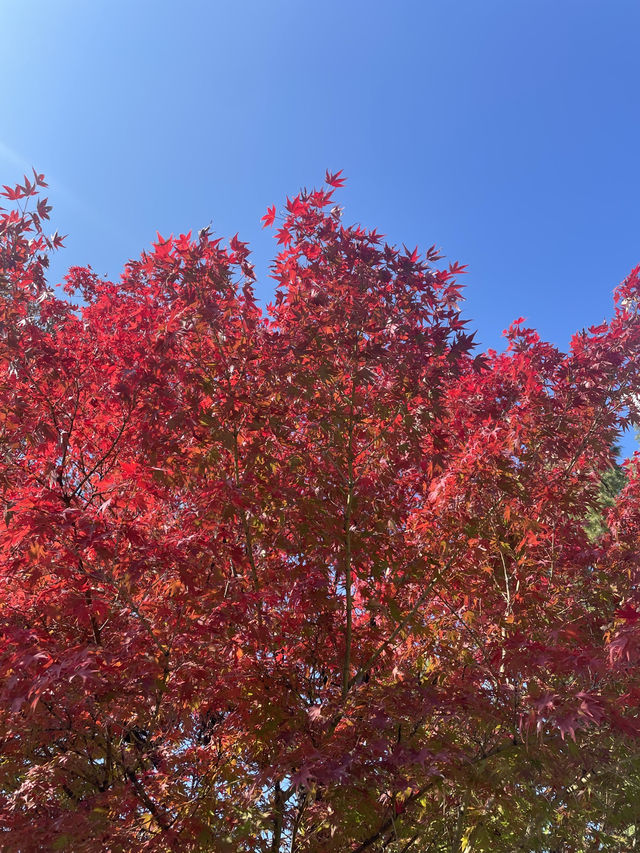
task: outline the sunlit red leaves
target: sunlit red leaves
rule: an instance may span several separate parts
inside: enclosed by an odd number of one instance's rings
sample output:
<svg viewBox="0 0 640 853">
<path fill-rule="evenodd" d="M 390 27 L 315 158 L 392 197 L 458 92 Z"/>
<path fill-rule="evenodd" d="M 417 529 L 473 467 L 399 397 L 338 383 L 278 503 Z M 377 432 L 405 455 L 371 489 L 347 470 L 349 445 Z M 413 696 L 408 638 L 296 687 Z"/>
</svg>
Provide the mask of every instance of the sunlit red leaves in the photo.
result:
<svg viewBox="0 0 640 853">
<path fill-rule="evenodd" d="M 280 228 L 276 234 L 277 240 L 279 244 L 283 244 L 287 247 L 291 242 L 292 238 L 289 230 L 285 228 Z"/>
<path fill-rule="evenodd" d="M 272 225 L 275 219 L 276 212 L 276 208 L 274 204 L 274 206 L 268 208 L 266 214 L 262 217 L 263 227 L 268 227 Z"/>
<path fill-rule="evenodd" d="M 325 181 L 328 185 L 337 188 L 341 187 L 346 183 L 346 178 L 342 177 L 342 170 L 337 171 L 339 172 L 334 173 L 326 172 Z"/>
<path fill-rule="evenodd" d="M 48 203 L 2 213 L 3 335 L 0 344 L 0 473 L 4 523 L 0 533 L 1 735 L 7 751 L 0 769 L 0 814 L 15 851 L 61 839 L 75 849 L 108 842 L 115 849 L 189 849 L 204 832 L 212 850 L 267 851 L 277 831 L 298 852 L 361 849 L 367 839 L 411 827 L 417 813 L 444 834 L 446 819 L 433 782 L 442 779 L 457 810 L 482 763 L 526 743 L 533 761 L 604 731 L 613 737 L 635 735 L 640 692 L 635 670 L 640 650 L 637 550 L 640 533 L 640 486 L 631 467 L 628 487 L 608 516 L 609 533 L 593 543 L 584 532 L 584 508 L 596 504 L 601 476 L 611 462 L 611 442 L 629 417 L 629 399 L 640 389 L 636 272 L 621 286 L 617 317 L 577 337 L 566 355 L 515 321 L 507 353 L 478 355 L 461 311 L 460 265 L 437 269 L 438 251 L 386 246 L 377 232 L 344 225 L 331 193 L 345 182 L 340 172 L 325 175 L 329 189 L 305 191 L 284 203 L 275 264 L 276 299 L 264 316 L 254 302 L 248 244 L 233 236 L 226 249 L 208 230 L 158 239 L 114 284 L 78 267 L 70 270 L 64 289 L 82 294 L 82 305 L 59 302 L 45 289 L 43 253 L 60 241 L 41 234 Z M 42 175 L 4 192 L 9 201 L 29 200 Z M 100 808 L 100 830 L 77 819 Z M 499 775 L 490 796 L 500 796 L 511 780 Z M 274 224 L 273 205 L 261 221 Z"/>
<path fill-rule="evenodd" d="M 33 173 L 33 182 L 24 174 L 23 183 L 13 186 L 3 185 L 4 192 L 0 192 L 0 196 L 3 196 L 9 200 L 14 201 L 36 195 L 39 190 L 48 186 L 44 179 L 44 175 L 37 173 L 34 168 Z"/>
</svg>

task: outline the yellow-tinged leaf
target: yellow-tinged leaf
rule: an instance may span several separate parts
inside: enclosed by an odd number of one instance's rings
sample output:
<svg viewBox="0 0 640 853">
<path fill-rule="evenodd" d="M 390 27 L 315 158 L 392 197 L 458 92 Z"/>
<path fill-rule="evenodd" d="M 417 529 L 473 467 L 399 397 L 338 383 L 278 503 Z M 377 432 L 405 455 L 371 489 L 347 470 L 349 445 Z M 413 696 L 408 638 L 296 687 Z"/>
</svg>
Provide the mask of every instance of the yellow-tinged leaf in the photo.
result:
<svg viewBox="0 0 640 853">
<path fill-rule="evenodd" d="M 153 822 L 153 815 L 149 812 L 145 812 L 141 817 L 141 824 L 144 829 L 148 829 L 152 826 Z"/>
</svg>

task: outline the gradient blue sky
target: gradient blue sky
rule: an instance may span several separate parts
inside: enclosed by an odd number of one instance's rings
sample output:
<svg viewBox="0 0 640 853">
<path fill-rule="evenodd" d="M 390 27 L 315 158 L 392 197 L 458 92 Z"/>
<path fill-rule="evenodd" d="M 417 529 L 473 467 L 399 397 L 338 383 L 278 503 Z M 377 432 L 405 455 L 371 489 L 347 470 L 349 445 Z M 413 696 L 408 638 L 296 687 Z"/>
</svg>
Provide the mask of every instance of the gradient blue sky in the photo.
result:
<svg viewBox="0 0 640 853">
<path fill-rule="evenodd" d="M 56 226 L 70 237 L 53 268 L 54 278 L 70 265 L 91 263 L 97 271 L 116 278 L 126 258 L 138 254 L 159 232 L 181 232 L 212 222 L 217 234 L 250 240 L 259 277 L 258 295 L 267 302 L 272 291 L 267 269 L 275 244 L 258 223 L 267 206 L 302 187 L 320 183 L 326 169 L 344 169 L 349 184 L 338 193 L 347 220 L 378 228 L 393 241 L 441 247 L 449 259 L 468 264 L 467 312 L 483 346 L 502 347 L 501 331 L 521 314 L 548 339 L 566 348 L 572 332 L 610 315 L 612 289 L 640 259 L 640 75 L 639 66 L 640 2 L 636 0 L 341 0 L 264 0 L 153 2 L 149 0 L 4 0 L 0 5 L 0 183 L 12 183 L 31 163 L 49 176 Z"/>
</svg>

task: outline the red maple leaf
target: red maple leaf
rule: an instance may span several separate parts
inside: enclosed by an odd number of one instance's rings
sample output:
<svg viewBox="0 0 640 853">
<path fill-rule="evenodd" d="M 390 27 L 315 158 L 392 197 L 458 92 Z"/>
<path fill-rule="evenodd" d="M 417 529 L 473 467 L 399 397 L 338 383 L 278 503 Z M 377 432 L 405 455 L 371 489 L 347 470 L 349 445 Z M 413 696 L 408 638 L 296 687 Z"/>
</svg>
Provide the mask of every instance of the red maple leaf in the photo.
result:
<svg viewBox="0 0 640 853">
<path fill-rule="evenodd" d="M 261 220 L 263 223 L 263 228 L 267 227 L 272 225 L 274 221 L 276 213 L 276 209 L 275 205 L 267 209 L 267 213 L 263 216 Z"/>
<path fill-rule="evenodd" d="M 327 169 L 325 179 L 325 183 L 332 187 L 337 188 L 341 187 L 345 184 L 346 178 L 341 177 L 343 169 L 335 173 L 330 173 Z"/>
</svg>

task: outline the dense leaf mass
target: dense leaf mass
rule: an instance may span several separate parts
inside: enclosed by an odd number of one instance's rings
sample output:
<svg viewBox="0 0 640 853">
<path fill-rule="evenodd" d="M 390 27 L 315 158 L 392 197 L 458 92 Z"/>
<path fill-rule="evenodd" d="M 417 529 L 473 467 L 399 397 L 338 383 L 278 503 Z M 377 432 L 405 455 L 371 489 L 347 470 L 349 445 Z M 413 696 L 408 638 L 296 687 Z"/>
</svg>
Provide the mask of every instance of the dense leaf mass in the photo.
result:
<svg viewBox="0 0 640 853">
<path fill-rule="evenodd" d="M 0 529 L 0 846 L 7 851 L 306 851 L 618 851 L 634 848 L 640 809 L 640 607 L 639 574 L 640 486 L 637 462 L 627 463 L 625 488 L 602 509 L 602 486 L 619 432 L 634 421 L 640 374 L 639 270 L 618 287 L 612 321 L 578 333 L 565 355 L 518 321 L 509 329 L 507 351 L 476 356 L 460 310 L 459 267 L 441 268 L 437 252 L 390 248 L 376 232 L 344 226 L 331 194 L 344 182 L 338 172 L 320 190 L 303 193 L 263 217 L 283 248 L 272 266 L 277 295 L 264 313 L 254 302 L 248 247 L 235 236 L 226 247 L 208 231 L 159 239 L 113 283 L 82 267 L 69 270 L 63 299 L 46 284 L 47 253 L 62 243 L 42 231 L 49 212 L 41 174 L 5 191 L 8 208 L 0 210 L 0 485 L 4 514 Z"/>
</svg>

